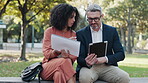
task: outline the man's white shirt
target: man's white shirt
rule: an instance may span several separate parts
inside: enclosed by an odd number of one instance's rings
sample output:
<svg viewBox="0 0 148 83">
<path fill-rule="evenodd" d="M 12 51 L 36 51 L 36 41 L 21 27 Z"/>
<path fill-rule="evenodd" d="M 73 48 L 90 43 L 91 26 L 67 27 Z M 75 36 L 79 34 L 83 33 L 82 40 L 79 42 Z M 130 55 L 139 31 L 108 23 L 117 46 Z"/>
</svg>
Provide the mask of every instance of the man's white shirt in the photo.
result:
<svg viewBox="0 0 148 83">
<path fill-rule="evenodd" d="M 94 43 L 98 42 L 102 42 L 103 41 L 103 37 L 102 33 L 103 33 L 102 23 L 101 22 L 101 26 L 99 30 L 100 31 L 94 31 L 90 25 L 90 27 L 92 38 L 92 42 Z M 106 63 L 108 63 L 108 59 L 105 55 L 106 60 L 107 59 Z"/>
</svg>

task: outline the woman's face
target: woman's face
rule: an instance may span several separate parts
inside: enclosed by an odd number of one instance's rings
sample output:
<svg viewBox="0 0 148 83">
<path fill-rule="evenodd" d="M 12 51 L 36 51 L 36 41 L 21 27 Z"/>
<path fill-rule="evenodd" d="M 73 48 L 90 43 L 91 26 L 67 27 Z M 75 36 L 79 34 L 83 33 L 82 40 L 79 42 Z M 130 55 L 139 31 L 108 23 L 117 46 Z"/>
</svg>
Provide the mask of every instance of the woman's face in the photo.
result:
<svg viewBox="0 0 148 83">
<path fill-rule="evenodd" d="M 72 27 L 72 25 L 73 25 L 75 21 L 76 13 L 74 11 L 70 17 L 69 17 L 67 25 L 68 27 Z"/>
</svg>

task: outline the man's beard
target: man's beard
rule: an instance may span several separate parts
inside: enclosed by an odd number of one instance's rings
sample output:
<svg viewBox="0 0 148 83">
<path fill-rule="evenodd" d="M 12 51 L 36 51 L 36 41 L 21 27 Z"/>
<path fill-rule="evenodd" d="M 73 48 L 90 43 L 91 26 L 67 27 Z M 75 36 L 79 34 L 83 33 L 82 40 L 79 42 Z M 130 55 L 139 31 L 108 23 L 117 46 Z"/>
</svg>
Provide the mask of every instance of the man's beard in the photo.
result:
<svg viewBox="0 0 148 83">
<path fill-rule="evenodd" d="M 95 27 L 91 26 L 93 29 L 97 29 L 99 27 Z"/>
<path fill-rule="evenodd" d="M 90 25 L 93 29 L 97 29 L 99 27 L 95 25 L 98 25 L 95 23 Z M 94 25 L 96 26 L 93 26 Z"/>
</svg>

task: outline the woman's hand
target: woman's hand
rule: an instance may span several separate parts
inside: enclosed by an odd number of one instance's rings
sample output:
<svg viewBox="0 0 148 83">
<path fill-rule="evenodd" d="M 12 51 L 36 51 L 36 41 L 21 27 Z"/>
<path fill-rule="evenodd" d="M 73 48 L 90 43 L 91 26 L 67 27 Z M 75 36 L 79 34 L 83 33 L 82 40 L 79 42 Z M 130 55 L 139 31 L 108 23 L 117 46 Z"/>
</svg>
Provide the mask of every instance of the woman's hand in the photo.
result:
<svg viewBox="0 0 148 83">
<path fill-rule="evenodd" d="M 70 53 L 68 49 L 66 53 L 66 50 L 62 49 L 61 52 L 62 57 L 65 58 L 69 58 Z"/>
<path fill-rule="evenodd" d="M 71 37 L 68 39 L 76 40 L 76 37 Z"/>
<path fill-rule="evenodd" d="M 63 49 L 61 51 L 61 55 L 63 58 L 67 58 L 72 61 L 72 65 L 77 58 L 77 56 L 71 55 L 68 49 L 67 51 Z"/>
<path fill-rule="evenodd" d="M 60 55 L 61 53 L 61 51 L 55 50 L 53 50 L 53 53 L 56 55 Z"/>
</svg>

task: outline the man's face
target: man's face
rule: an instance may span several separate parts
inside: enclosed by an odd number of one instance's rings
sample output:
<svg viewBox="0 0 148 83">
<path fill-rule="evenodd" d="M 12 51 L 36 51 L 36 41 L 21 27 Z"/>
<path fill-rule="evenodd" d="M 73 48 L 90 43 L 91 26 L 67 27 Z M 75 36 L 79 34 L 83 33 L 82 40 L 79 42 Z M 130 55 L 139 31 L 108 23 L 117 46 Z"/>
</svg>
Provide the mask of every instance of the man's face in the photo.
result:
<svg viewBox="0 0 148 83">
<path fill-rule="evenodd" d="M 91 12 L 87 12 L 87 20 L 89 23 L 91 27 L 96 28 L 100 28 L 101 24 L 101 18 L 102 16 L 100 12 L 98 11 L 93 12 L 89 11 Z"/>
</svg>

